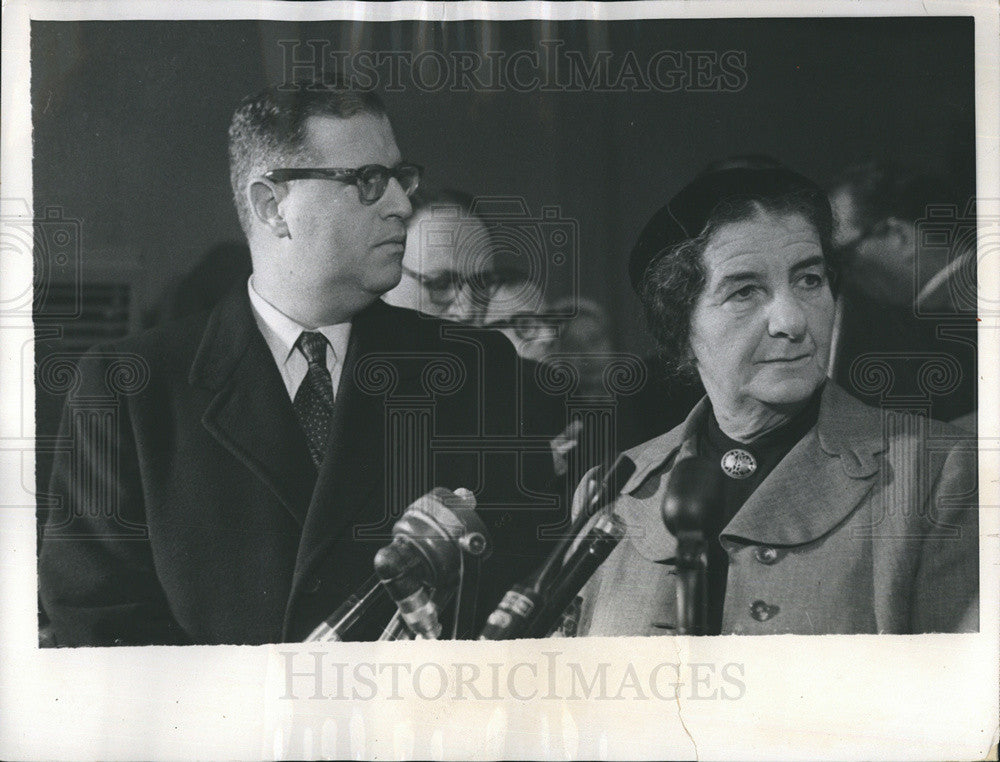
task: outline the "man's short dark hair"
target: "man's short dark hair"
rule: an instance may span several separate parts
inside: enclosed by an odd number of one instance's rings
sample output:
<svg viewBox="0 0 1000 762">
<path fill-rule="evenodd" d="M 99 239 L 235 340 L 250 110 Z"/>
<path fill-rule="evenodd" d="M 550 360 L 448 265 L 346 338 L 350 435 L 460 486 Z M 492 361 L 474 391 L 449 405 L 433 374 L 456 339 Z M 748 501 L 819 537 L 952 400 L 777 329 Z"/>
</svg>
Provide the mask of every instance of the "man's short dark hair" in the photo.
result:
<svg viewBox="0 0 1000 762">
<path fill-rule="evenodd" d="M 928 204 L 953 204 L 956 200 L 954 191 L 944 179 L 928 172 L 920 171 L 889 162 L 868 162 L 849 167 L 836 177 L 830 186 L 831 191 L 844 190 L 850 195 L 854 205 L 857 223 L 862 230 L 869 230 L 878 223 L 893 217 L 909 222 L 914 222 L 925 217 Z"/>
<path fill-rule="evenodd" d="M 251 213 L 245 193 L 246 187 L 251 178 L 302 156 L 306 121 L 310 116 L 330 116 L 344 119 L 360 114 L 386 116 L 384 105 L 376 94 L 367 91 L 353 90 L 338 81 L 297 81 L 267 88 L 244 99 L 234 113 L 229 130 L 230 178 L 237 210 L 243 230 L 249 234 Z"/>
<path fill-rule="evenodd" d="M 691 315 L 707 280 L 703 256 L 712 235 L 724 224 L 751 219 L 762 211 L 778 215 L 800 215 L 813 227 L 818 235 L 831 286 L 835 293 L 836 271 L 831 240 L 832 218 L 830 206 L 821 194 L 805 189 L 774 195 L 749 191 L 740 197 L 725 200 L 714 207 L 707 222 L 698 235 L 676 243 L 649 265 L 641 279 L 639 293 L 647 322 L 658 343 L 661 356 L 668 374 L 693 381 L 697 375 L 689 353 Z"/>
</svg>

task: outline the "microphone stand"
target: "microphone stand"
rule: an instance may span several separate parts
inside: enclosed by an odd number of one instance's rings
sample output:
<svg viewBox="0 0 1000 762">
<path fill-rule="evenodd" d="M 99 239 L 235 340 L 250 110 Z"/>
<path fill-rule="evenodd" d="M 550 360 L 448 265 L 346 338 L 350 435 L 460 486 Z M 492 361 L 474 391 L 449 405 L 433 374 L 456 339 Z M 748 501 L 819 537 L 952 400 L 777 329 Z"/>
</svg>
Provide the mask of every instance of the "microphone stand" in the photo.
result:
<svg viewBox="0 0 1000 762">
<path fill-rule="evenodd" d="M 683 532 L 678 538 L 678 548 L 676 560 L 676 572 L 677 582 L 676 589 L 677 619 L 676 633 L 680 635 L 703 635 L 707 633 L 707 547 L 703 531 Z"/>
<path fill-rule="evenodd" d="M 717 466 L 707 459 L 695 456 L 682 459 L 673 466 L 661 508 L 661 517 L 667 529 L 677 540 L 676 564 L 676 633 L 682 635 L 707 635 L 707 550 L 706 527 L 709 513 L 722 501 L 722 488 Z"/>
</svg>

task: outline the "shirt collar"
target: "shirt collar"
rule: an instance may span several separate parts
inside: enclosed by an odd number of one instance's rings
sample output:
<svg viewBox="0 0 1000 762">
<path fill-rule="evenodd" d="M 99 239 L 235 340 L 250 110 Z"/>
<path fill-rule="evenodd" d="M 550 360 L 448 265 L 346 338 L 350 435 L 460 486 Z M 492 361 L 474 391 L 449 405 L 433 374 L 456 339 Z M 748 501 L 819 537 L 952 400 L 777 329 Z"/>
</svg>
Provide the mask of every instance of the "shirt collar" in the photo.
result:
<svg viewBox="0 0 1000 762">
<path fill-rule="evenodd" d="M 352 323 L 348 322 L 309 329 L 283 313 L 260 296 L 255 290 L 252 274 L 248 280 L 248 294 L 257 324 L 271 352 L 279 366 L 285 365 L 302 331 L 318 331 L 325 336 L 333 349 L 337 362 L 342 363 L 345 357 Z"/>
</svg>

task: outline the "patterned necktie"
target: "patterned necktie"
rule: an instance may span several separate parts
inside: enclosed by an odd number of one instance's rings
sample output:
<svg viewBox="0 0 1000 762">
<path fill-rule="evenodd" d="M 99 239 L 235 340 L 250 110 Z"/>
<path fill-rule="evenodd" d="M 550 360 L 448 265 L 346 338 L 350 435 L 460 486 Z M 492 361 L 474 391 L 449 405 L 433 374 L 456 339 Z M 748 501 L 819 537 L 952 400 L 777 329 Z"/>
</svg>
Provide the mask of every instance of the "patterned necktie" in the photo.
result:
<svg viewBox="0 0 1000 762">
<path fill-rule="evenodd" d="M 296 344 L 308 361 L 308 370 L 294 398 L 293 406 L 300 423 L 306 435 L 311 457 L 317 468 L 321 465 L 329 434 L 333 413 L 334 400 L 331 375 L 326 366 L 327 339 L 319 332 L 302 332 Z"/>
</svg>

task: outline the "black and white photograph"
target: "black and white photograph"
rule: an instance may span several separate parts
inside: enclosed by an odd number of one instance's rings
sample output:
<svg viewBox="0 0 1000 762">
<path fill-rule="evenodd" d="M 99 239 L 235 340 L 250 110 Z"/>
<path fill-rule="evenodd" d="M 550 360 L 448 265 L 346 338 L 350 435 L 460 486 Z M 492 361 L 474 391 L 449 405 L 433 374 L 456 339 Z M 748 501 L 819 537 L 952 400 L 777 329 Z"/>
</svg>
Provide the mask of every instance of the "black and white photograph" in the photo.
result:
<svg viewBox="0 0 1000 762">
<path fill-rule="evenodd" d="M 768 3 L 753 12 L 740 4 L 604 3 L 150 3 L 18 3 L 5 7 L 2 249 L 4 562 L 0 752 L 9 759 L 357 758 L 996 759 L 997 749 L 997 443 L 998 207 L 997 8 L 987 3 Z"/>
</svg>

